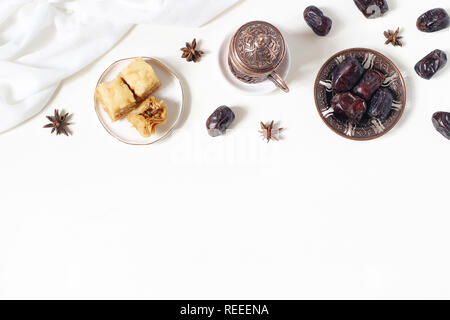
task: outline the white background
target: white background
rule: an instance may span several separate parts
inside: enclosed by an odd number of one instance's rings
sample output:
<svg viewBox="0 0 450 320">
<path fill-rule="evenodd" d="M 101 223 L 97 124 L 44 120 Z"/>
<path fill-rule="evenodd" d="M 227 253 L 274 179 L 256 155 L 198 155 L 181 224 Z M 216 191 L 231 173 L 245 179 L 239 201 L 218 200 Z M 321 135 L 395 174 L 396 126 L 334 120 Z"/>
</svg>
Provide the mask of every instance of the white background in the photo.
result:
<svg viewBox="0 0 450 320">
<path fill-rule="evenodd" d="M 414 1 L 388 0 L 391 9 L 385 18 L 366 20 L 351 1 L 336 0 L 295 1 L 245 0 L 202 28 L 137 26 L 111 51 L 92 65 L 64 82 L 45 111 L 19 127 L 0 135 L 0 298 L 252 298 L 450 298 L 449 166 L 450 143 L 432 128 L 431 117 L 435 111 L 450 111 L 449 96 L 450 66 L 430 81 L 422 80 L 413 71 L 414 63 L 437 47 L 450 53 L 450 29 L 433 34 L 420 33 L 415 26 L 416 18 L 428 9 L 449 4 L 444 0 Z M 397 126 L 383 138 L 367 142 L 353 142 L 334 134 L 321 120 L 314 105 L 313 84 L 316 74 L 324 61 L 336 52 L 351 47 L 368 47 L 382 52 L 396 62 L 406 78 L 408 98 L 405 114 Z M 187 90 L 187 109 L 179 128 L 163 143 L 142 147 L 130 146 L 113 139 L 99 123 L 93 107 L 93 92 L 99 75 L 116 59 L 139 55 L 152 56 L 163 60 L 183 77 Z M 266 20 L 281 28 L 292 51 L 292 69 L 287 79 L 291 91 L 288 95 L 280 91 L 264 96 L 247 96 L 229 85 L 222 76 L 218 63 L 218 50 L 222 41 L 235 27 L 254 19 Z M 224 104 L 234 108 L 238 117 L 225 137 L 211 138 L 206 133 L 205 120 L 215 108 Z M 303 21 L 302 10 L 314 2 L 334 21 L 332 32 L 325 38 L 316 37 Z M 55 107 L 74 113 L 73 137 L 53 136 L 43 126 Z M 283 142 L 265 144 L 259 137 L 259 120 L 279 120 L 285 129 Z M 179 48 L 195 36 L 207 53 L 199 64 L 187 63 L 181 59 Z M 402 49 L 384 45 L 383 30 L 401 27 L 405 45 Z"/>
</svg>

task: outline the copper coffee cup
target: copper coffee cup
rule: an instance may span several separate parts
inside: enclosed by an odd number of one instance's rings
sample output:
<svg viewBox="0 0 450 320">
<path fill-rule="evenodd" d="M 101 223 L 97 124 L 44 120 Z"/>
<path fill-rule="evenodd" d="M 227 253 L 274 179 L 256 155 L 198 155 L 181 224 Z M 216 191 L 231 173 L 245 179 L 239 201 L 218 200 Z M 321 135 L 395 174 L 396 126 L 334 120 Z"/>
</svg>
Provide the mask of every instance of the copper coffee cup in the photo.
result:
<svg viewBox="0 0 450 320">
<path fill-rule="evenodd" d="M 240 27 L 231 40 L 229 48 L 228 63 L 231 71 L 236 78 L 246 83 L 257 83 L 262 82 L 268 79 L 285 92 L 289 92 L 289 89 L 282 77 L 275 71 L 286 58 L 286 43 L 280 31 L 272 25 L 263 21 L 252 21 Z"/>
</svg>

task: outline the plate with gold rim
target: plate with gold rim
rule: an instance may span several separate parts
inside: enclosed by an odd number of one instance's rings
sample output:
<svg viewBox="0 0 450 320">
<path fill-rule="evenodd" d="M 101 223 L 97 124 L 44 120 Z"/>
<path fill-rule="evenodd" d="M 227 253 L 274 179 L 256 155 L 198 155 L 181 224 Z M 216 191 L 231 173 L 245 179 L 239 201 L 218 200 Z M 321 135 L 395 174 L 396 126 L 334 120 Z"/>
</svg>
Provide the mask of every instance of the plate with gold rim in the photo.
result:
<svg viewBox="0 0 450 320">
<path fill-rule="evenodd" d="M 132 145 L 148 145 L 160 141 L 169 136 L 176 127 L 182 115 L 184 104 L 184 90 L 181 80 L 175 72 L 161 61 L 157 59 L 149 57 L 140 57 L 146 62 L 151 65 L 154 71 L 161 82 L 161 87 L 151 95 L 166 102 L 167 108 L 167 120 L 156 128 L 156 132 L 148 138 L 142 137 L 139 133 L 126 118 L 113 122 L 103 108 L 101 104 L 94 95 L 94 104 L 96 113 L 101 124 L 109 134 L 124 143 Z M 119 60 L 111 64 L 103 73 L 97 82 L 97 86 L 101 83 L 115 79 L 120 72 L 137 57 L 132 57 Z"/>
</svg>

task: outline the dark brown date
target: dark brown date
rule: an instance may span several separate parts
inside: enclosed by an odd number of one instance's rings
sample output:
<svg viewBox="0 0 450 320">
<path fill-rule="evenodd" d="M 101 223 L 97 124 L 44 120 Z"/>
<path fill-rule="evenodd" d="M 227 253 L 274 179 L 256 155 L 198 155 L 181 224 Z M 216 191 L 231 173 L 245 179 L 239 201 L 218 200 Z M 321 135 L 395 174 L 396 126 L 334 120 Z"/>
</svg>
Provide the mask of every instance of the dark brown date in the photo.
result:
<svg viewBox="0 0 450 320">
<path fill-rule="evenodd" d="M 336 67 L 333 73 L 332 80 L 332 89 L 336 92 L 340 92 L 351 91 L 353 87 L 357 84 L 363 75 L 364 69 L 360 62 L 354 57 L 349 57 Z"/>
<path fill-rule="evenodd" d="M 436 8 L 428 11 L 420 16 L 417 21 L 416 25 L 419 30 L 427 33 L 434 32 L 447 28 L 450 24 L 450 18 L 448 14 L 444 9 L 440 8 Z"/>
<path fill-rule="evenodd" d="M 423 78 L 428 80 L 432 78 L 436 73 L 446 65 L 447 61 L 447 57 L 446 53 L 440 50 L 436 49 L 421 60 L 415 65 L 415 70 L 418 75 Z"/>
<path fill-rule="evenodd" d="M 358 8 L 364 15 L 366 18 L 371 19 L 380 17 L 384 14 L 389 10 L 389 7 L 386 1 L 387 0 L 354 0 L 354 2 Z"/>
<path fill-rule="evenodd" d="M 376 91 L 371 100 L 367 112 L 370 117 L 379 118 L 377 119 L 383 120 L 387 119 L 391 110 L 393 101 L 393 97 L 391 91 L 386 88 L 381 88 Z"/>
<path fill-rule="evenodd" d="M 215 137 L 224 134 L 226 130 L 231 124 L 235 118 L 235 114 L 233 112 L 229 107 L 225 106 L 221 106 L 215 110 L 207 120 L 206 125 L 208 132 L 209 136 Z"/>
<path fill-rule="evenodd" d="M 433 115 L 432 120 L 433 124 L 436 130 L 444 136 L 445 138 L 450 139 L 450 113 L 446 112 L 437 112 Z"/>
<path fill-rule="evenodd" d="M 363 98 L 367 101 L 372 97 L 376 90 L 378 90 L 383 83 L 386 78 L 386 76 L 380 72 L 374 69 L 370 69 L 365 72 L 362 78 L 357 86 L 353 89 L 353 93 Z"/>
<path fill-rule="evenodd" d="M 359 97 L 354 95 L 350 92 L 341 93 L 337 94 L 332 98 L 331 102 L 331 106 L 335 113 L 343 115 L 347 117 L 351 121 L 356 123 L 360 121 L 367 109 L 367 105 L 365 101 Z"/>
<path fill-rule="evenodd" d="M 316 34 L 320 36 L 326 36 L 330 32 L 332 25 L 332 20 L 324 15 L 322 11 L 318 8 L 314 6 L 308 6 L 304 11 L 304 18 L 307 23 Z"/>
</svg>

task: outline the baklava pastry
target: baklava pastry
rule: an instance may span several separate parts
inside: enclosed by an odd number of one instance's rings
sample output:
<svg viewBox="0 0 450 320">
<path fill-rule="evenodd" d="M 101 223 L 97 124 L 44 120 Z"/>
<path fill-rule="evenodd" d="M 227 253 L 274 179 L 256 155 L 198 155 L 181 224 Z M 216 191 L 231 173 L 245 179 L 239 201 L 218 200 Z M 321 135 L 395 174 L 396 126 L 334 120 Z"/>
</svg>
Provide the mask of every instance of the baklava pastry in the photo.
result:
<svg viewBox="0 0 450 320">
<path fill-rule="evenodd" d="M 133 110 L 128 116 L 128 120 L 137 130 L 143 137 L 148 137 L 155 133 L 157 126 L 164 123 L 167 118 L 167 107 L 164 101 L 160 101 L 152 95 L 146 99 L 139 105 L 137 109 Z"/>
<path fill-rule="evenodd" d="M 136 58 L 120 73 L 120 77 L 125 81 L 134 93 L 139 99 L 144 99 L 157 90 L 161 86 L 161 82 L 157 77 L 152 67 L 141 58 Z"/>
<path fill-rule="evenodd" d="M 113 122 L 123 118 L 127 116 L 130 111 L 134 109 L 136 105 L 136 101 L 134 97 L 133 93 L 120 77 L 113 80 L 108 82 L 104 82 L 98 85 L 96 89 L 95 95 L 97 99 L 102 105 L 105 111 L 109 116 Z"/>
</svg>

